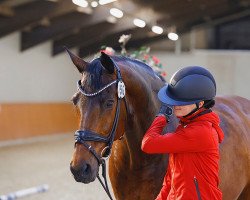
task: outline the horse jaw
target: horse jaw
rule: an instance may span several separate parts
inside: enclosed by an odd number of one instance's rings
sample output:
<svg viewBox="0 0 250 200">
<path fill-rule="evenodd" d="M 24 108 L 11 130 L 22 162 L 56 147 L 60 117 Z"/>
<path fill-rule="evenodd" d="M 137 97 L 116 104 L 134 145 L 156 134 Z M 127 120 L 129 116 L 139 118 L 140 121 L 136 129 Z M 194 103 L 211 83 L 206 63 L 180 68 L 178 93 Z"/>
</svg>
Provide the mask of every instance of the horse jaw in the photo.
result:
<svg viewBox="0 0 250 200">
<path fill-rule="evenodd" d="M 64 47 L 67 52 L 69 55 L 72 61 L 77 68 L 80 73 L 83 73 L 85 70 L 88 64 L 88 63 L 84 61 L 84 60 L 79 57 L 75 55 L 66 47 Z"/>
</svg>

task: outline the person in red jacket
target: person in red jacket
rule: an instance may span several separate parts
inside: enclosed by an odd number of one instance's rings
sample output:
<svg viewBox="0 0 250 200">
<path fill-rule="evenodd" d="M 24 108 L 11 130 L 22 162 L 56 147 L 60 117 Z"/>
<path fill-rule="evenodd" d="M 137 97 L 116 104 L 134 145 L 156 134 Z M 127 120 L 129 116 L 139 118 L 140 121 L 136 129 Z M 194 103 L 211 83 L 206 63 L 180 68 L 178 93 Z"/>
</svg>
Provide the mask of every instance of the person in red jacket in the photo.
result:
<svg viewBox="0 0 250 200">
<path fill-rule="evenodd" d="M 172 77 L 169 84 L 166 84 L 158 93 L 158 97 L 162 104 L 159 113 L 156 117 L 143 138 L 141 147 L 143 151 L 150 154 L 169 153 L 169 163 L 163 183 L 162 188 L 156 200 L 222 200 L 222 193 L 218 187 L 219 183 L 218 171 L 219 169 L 219 145 L 222 141 L 224 136 L 223 132 L 219 126 L 219 117 L 211 109 L 215 103 L 216 87 L 216 83 L 211 73 L 206 68 L 195 66 L 186 67 L 176 72 Z M 180 123 L 175 132 L 163 134 L 161 133 L 169 121 L 172 113 L 172 108 L 176 117 L 180 119 Z"/>
</svg>

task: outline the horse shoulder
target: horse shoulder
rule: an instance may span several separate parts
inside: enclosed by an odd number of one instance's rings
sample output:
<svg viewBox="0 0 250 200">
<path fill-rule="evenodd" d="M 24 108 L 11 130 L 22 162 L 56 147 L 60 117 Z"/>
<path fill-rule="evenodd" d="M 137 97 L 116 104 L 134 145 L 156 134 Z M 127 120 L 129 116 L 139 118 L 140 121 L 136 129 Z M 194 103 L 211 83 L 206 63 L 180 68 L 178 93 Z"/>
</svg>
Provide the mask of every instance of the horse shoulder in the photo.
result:
<svg viewBox="0 0 250 200">
<path fill-rule="evenodd" d="M 250 100 L 237 96 L 221 96 L 216 98 L 215 112 L 220 116 L 222 129 L 228 129 L 230 126 L 230 129 L 237 129 L 237 128 L 241 129 L 241 133 L 244 133 L 246 137 L 248 136 L 249 138 L 250 134 L 248 134 L 250 125 Z"/>
<path fill-rule="evenodd" d="M 250 100 L 237 96 L 221 96 L 216 98 L 216 104 L 213 110 L 220 116 L 220 125 L 223 130 L 225 136 L 224 140 L 220 146 L 220 187 L 223 193 L 223 198 L 230 200 L 236 199 L 245 188 L 250 180 L 250 169 L 249 171 L 250 162 Z"/>
</svg>

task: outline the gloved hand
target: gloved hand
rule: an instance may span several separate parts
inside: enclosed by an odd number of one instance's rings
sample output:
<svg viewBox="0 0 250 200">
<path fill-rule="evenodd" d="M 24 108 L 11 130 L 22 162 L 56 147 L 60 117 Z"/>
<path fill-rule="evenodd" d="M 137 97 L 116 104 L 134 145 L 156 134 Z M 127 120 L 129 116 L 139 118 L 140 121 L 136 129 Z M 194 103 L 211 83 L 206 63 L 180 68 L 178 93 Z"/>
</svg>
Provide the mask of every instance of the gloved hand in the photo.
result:
<svg viewBox="0 0 250 200">
<path fill-rule="evenodd" d="M 173 111 L 173 109 L 169 106 L 165 104 L 162 104 L 160 108 L 159 113 L 158 112 L 157 116 L 165 116 L 168 122 L 169 122 L 170 116 L 172 115 Z"/>
</svg>

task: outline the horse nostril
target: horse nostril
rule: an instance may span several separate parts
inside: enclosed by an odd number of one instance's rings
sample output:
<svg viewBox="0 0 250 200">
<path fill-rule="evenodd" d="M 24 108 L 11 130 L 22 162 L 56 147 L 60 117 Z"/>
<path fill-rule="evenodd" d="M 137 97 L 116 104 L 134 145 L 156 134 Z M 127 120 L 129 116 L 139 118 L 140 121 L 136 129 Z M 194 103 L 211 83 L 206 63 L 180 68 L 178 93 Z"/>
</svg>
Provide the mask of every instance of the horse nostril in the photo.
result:
<svg viewBox="0 0 250 200">
<path fill-rule="evenodd" d="M 77 168 L 71 165 L 70 166 L 70 171 L 71 171 L 73 175 L 78 175 L 82 173 L 84 175 L 86 175 L 91 172 L 91 168 L 90 164 L 84 163 L 81 165 L 82 166 Z"/>
<path fill-rule="evenodd" d="M 92 172 L 91 171 L 91 165 L 86 163 L 87 162 L 83 162 L 83 163 L 80 164 L 82 165 L 74 166 L 75 165 L 70 165 L 70 169 L 76 181 L 79 182 L 87 183 L 91 181 L 92 180 L 91 177 Z"/>
<path fill-rule="evenodd" d="M 86 163 L 85 165 L 84 163 L 82 170 L 84 175 L 85 174 L 86 175 L 90 173 L 91 169 L 91 166 L 90 165 Z"/>
</svg>

